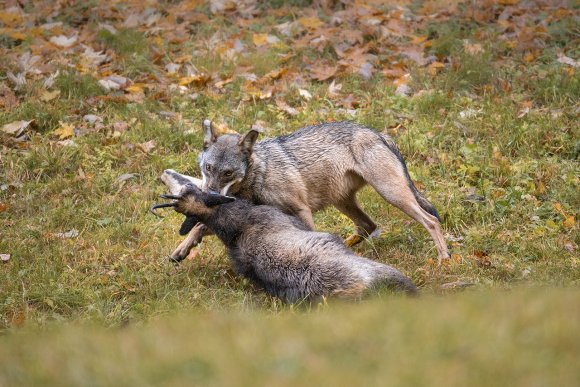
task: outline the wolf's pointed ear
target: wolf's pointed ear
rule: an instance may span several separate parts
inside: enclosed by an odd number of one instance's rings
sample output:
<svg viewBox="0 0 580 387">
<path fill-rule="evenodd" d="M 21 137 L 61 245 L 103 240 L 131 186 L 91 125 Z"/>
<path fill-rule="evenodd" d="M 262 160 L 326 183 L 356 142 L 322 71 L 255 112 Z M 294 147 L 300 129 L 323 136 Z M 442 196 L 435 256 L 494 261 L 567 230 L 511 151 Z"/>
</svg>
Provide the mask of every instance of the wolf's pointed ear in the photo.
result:
<svg viewBox="0 0 580 387">
<path fill-rule="evenodd" d="M 253 129 L 250 130 L 250 131 L 243 135 L 240 139 L 238 143 L 242 151 L 243 152 L 247 154 L 251 154 L 253 149 L 254 144 L 258 138 L 259 132 Z"/>
<path fill-rule="evenodd" d="M 217 140 L 218 134 L 216 129 L 212 123 L 209 119 L 205 119 L 202 124 L 204 132 L 204 140 L 203 149 L 205 150 Z"/>
<path fill-rule="evenodd" d="M 205 205 L 208 207 L 212 207 L 235 201 L 236 199 L 233 197 L 225 196 L 217 194 L 208 194 L 206 195 L 205 195 L 203 200 Z"/>
</svg>

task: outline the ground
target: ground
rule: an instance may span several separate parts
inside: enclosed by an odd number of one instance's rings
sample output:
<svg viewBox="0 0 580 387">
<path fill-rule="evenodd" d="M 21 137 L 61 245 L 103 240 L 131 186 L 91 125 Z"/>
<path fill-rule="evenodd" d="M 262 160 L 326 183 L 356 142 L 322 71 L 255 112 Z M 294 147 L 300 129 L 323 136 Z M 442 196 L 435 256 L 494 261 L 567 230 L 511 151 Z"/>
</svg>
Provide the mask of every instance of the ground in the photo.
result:
<svg viewBox="0 0 580 387">
<path fill-rule="evenodd" d="M 220 384 L 250 384 L 252 380 L 284 385 L 307 380 L 337 384 L 365 374 L 370 385 L 390 377 L 394 384 L 461 384 L 473 379 L 485 386 L 492 376 L 506 385 L 572 385 L 578 378 L 580 304 L 578 243 L 580 98 L 578 7 L 564 1 L 392 2 L 294 1 L 286 2 L 219 1 L 147 2 L 9 2 L 0 13 L 0 285 L 0 385 L 55 382 L 63 374 L 68 384 L 80 384 L 98 374 L 97 384 L 111 384 L 116 376 L 126 384 L 186 384 L 186 380 Z M 385 295 L 354 304 L 284 305 L 235 275 L 220 242 L 211 237 L 178 267 L 166 259 L 181 238 L 176 234 L 182 217 L 175 214 L 159 220 L 146 211 L 164 189 L 157 177 L 167 167 L 199 177 L 197 157 L 202 144 L 201 121 L 210 118 L 225 132 L 259 128 L 265 137 L 288 133 L 310 123 L 350 119 L 391 135 L 401 149 L 415 183 L 439 211 L 453 255 L 450 261 L 438 267 L 435 248 L 427 232 L 368 188 L 359 193 L 362 206 L 383 229 L 382 237 L 356 245 L 356 253 L 393 265 L 411 277 L 423 294 L 418 300 Z M 355 229 L 349 220 L 332 208 L 315 214 L 316 228 L 348 237 Z M 121 371 L 118 351 L 134 359 Z M 55 356 L 69 360 L 51 372 Z M 176 347 L 175 352 L 163 347 L 165 341 Z"/>
</svg>

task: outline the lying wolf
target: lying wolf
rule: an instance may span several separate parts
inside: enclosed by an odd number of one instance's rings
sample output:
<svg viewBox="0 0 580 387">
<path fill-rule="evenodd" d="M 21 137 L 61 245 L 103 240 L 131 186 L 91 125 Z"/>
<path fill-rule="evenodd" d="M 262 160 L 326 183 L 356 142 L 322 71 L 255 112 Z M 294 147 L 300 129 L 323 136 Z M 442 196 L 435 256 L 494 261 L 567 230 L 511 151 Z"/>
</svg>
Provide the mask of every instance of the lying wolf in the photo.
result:
<svg viewBox="0 0 580 387">
<path fill-rule="evenodd" d="M 257 204 L 269 204 L 300 218 L 308 228 L 315 229 L 311 213 L 332 204 L 357 225 L 357 233 L 345 241 L 350 247 L 364 238 L 380 234 L 377 226 L 359 206 L 355 194 L 368 183 L 388 202 L 396 206 L 427 229 L 436 245 L 439 261 L 448 257 L 448 249 L 439 223 L 440 219 L 436 208 L 419 193 L 410 178 L 404 159 L 391 138 L 358 124 L 350 122 L 334 122 L 305 127 L 289 135 L 272 138 L 257 142 L 258 132 L 253 129 L 241 136 L 236 134 L 219 135 L 209 120 L 205 120 L 203 124 L 204 132 L 204 144 L 199 163 L 202 175 L 201 188 L 205 191 L 231 195 L 253 201 Z M 201 240 L 202 226 L 197 226 L 172 254 L 172 259 L 178 261 L 184 258 L 195 244 Z M 175 180 L 186 180 L 199 185 L 199 180 L 178 174 L 171 170 L 166 170 L 161 178 L 165 183 L 175 185 Z"/>
<path fill-rule="evenodd" d="M 197 222 L 203 222 L 217 235 L 227 248 L 237 273 L 246 277 L 265 289 L 270 294 L 292 303 L 303 300 L 310 300 L 325 296 L 332 296 L 346 298 L 360 298 L 369 290 L 383 285 L 413 294 L 418 291 L 410 279 L 392 267 L 356 255 L 350 251 L 336 235 L 312 231 L 296 217 L 286 214 L 271 206 L 254 204 L 248 201 L 213 193 L 206 193 L 192 184 L 186 184 L 179 195 L 161 195 L 175 202 L 153 206 L 152 211 L 161 207 L 171 207 Z"/>
</svg>

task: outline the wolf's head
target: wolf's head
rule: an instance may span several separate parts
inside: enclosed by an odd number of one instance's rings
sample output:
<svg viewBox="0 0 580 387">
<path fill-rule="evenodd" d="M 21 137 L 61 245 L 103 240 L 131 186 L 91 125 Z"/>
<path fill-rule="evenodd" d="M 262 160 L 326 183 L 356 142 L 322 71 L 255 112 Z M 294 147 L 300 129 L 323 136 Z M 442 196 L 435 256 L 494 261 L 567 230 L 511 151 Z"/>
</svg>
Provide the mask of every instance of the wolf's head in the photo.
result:
<svg viewBox="0 0 580 387">
<path fill-rule="evenodd" d="M 161 195 L 161 198 L 174 200 L 173 202 L 154 205 L 150 210 L 155 214 L 155 210 L 159 208 L 172 207 L 178 212 L 184 214 L 189 219 L 188 222 L 195 224 L 205 219 L 210 216 L 216 206 L 231 202 L 235 200 L 235 198 L 212 193 L 206 193 L 196 186 L 190 183 L 183 186 L 179 195 Z"/>
<path fill-rule="evenodd" d="M 215 128 L 212 124 L 210 120 L 204 120 L 203 124 L 204 136 L 204 143 L 203 150 L 199 158 L 199 162 L 202 175 L 202 189 L 207 192 L 218 193 L 222 195 L 234 194 L 239 190 L 240 184 L 246 176 L 251 159 L 253 147 L 257 139 L 259 132 L 255 130 L 251 130 L 244 135 L 232 134 L 227 134 L 219 136 Z"/>
</svg>

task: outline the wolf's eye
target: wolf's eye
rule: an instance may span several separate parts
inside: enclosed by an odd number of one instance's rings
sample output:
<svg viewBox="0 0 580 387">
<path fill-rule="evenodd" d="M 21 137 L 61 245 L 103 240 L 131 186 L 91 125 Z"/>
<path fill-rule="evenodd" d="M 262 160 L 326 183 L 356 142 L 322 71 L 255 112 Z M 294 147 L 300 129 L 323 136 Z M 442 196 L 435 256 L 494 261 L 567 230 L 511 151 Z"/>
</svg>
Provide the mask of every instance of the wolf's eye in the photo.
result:
<svg viewBox="0 0 580 387">
<path fill-rule="evenodd" d="M 233 171 L 227 171 L 223 172 L 224 177 L 231 177 L 233 175 Z"/>
<path fill-rule="evenodd" d="M 205 167 L 206 171 L 211 172 L 212 167 L 211 166 L 210 164 L 206 164 Z"/>
</svg>

